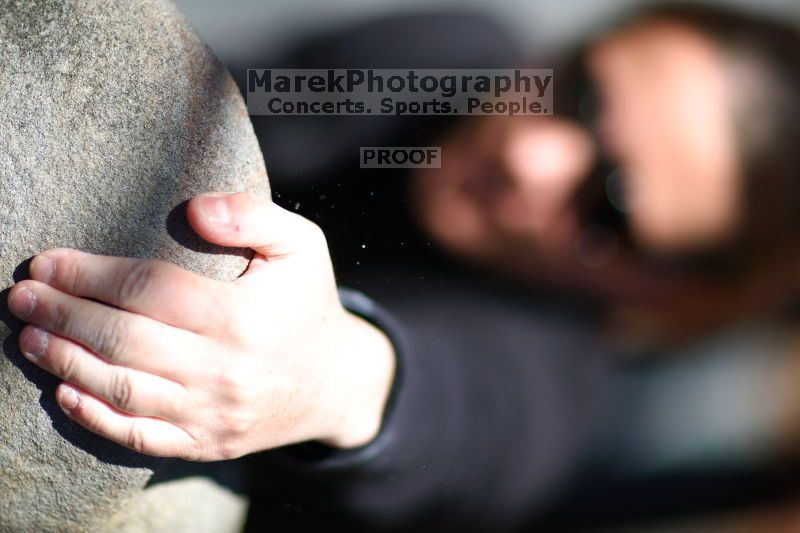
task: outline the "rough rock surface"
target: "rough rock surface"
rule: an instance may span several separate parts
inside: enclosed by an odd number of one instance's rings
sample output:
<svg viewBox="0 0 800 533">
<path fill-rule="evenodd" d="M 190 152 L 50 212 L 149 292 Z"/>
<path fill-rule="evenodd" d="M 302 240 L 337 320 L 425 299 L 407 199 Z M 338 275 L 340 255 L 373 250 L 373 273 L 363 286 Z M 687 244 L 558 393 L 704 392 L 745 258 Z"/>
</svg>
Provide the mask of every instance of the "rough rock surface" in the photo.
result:
<svg viewBox="0 0 800 533">
<path fill-rule="evenodd" d="M 92 435 L 69 421 L 53 402 L 54 379 L 22 359 L 16 344 L 21 324 L 9 316 L 6 304 L 7 288 L 25 275 L 26 259 L 51 247 L 73 247 L 97 253 L 159 258 L 214 278 L 233 279 L 246 267 L 247 252 L 216 249 L 200 241 L 185 222 L 185 200 L 207 190 L 247 190 L 269 192 L 264 164 L 241 97 L 226 71 L 171 3 L 164 0 L 0 0 L 0 291 L 0 436 L 0 531 L 192 531 L 234 531 L 243 518 L 246 501 L 236 493 L 236 464 L 204 466 L 167 462 L 135 454 Z"/>
</svg>

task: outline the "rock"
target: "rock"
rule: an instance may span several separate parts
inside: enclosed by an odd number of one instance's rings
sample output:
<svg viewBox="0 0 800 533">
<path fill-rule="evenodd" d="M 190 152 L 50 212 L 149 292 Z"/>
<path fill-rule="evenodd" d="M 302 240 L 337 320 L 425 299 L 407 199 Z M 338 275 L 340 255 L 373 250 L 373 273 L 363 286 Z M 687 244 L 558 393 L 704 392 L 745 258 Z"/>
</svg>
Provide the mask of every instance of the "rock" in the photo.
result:
<svg viewBox="0 0 800 533">
<path fill-rule="evenodd" d="M 218 249 L 202 242 L 185 223 L 185 201 L 198 193 L 211 190 L 269 192 L 265 168 L 243 101 L 227 72 L 172 4 L 164 0 L 121 2 L 114 0 L 0 0 L 0 289 L 0 340 L 4 357 L 0 357 L 0 531 L 96 531 L 106 529 L 161 531 L 232 531 L 241 525 L 247 503 L 238 491 L 237 463 L 204 466 L 170 463 L 133 453 L 95 436 L 69 421 L 54 404 L 55 379 L 24 360 L 16 348 L 21 323 L 10 317 L 6 305 L 7 289 L 26 274 L 26 260 L 51 247 L 72 247 L 96 253 L 158 258 L 217 279 L 234 279 L 247 267 L 247 251 Z M 153 513 L 154 502 L 160 503 L 159 513 Z"/>
</svg>

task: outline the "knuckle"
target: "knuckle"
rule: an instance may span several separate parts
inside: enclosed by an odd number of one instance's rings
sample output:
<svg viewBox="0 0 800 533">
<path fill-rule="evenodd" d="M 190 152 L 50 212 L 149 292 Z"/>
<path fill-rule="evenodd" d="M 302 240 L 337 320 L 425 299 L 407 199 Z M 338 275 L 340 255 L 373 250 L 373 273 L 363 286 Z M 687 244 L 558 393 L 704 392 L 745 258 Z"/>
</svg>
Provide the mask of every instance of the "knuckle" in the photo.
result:
<svg viewBox="0 0 800 533">
<path fill-rule="evenodd" d="M 243 324 L 244 315 L 234 308 L 229 308 L 224 310 L 216 319 L 216 325 L 225 335 L 228 340 L 239 343 L 247 338 L 247 328 Z M 248 297 L 244 293 L 242 297 Z M 236 301 L 241 300 L 237 296 Z M 223 309 L 222 305 L 217 308 Z"/>
<path fill-rule="evenodd" d="M 235 408 L 224 411 L 221 415 L 221 419 L 222 425 L 225 429 L 225 433 L 230 437 L 238 437 L 247 435 L 251 428 L 253 418 L 245 408 Z"/>
<path fill-rule="evenodd" d="M 158 275 L 159 265 L 157 261 L 149 260 L 144 261 L 136 261 L 133 265 L 122 277 L 117 288 L 117 301 L 124 302 L 130 303 L 139 300 L 151 290 L 155 282 Z"/>
<path fill-rule="evenodd" d="M 252 377 L 241 366 L 233 364 L 221 369 L 218 376 L 220 407 L 218 414 L 220 427 L 226 436 L 236 438 L 246 435 L 252 428 L 255 418 L 251 410 L 252 403 L 251 396 L 252 390 L 251 381 Z"/>
<path fill-rule="evenodd" d="M 127 432 L 124 443 L 129 448 L 138 453 L 147 453 L 147 443 L 145 431 L 141 423 L 134 420 Z"/>
<path fill-rule="evenodd" d="M 65 333 L 69 332 L 71 321 L 71 314 L 68 307 L 61 303 L 56 303 L 49 312 L 53 330 L 60 333 Z"/>
<path fill-rule="evenodd" d="M 265 331 L 263 320 L 254 320 L 254 316 L 234 315 L 231 320 L 226 326 L 226 332 L 232 342 L 242 350 L 248 350 L 262 341 L 261 333 Z M 241 380 L 249 376 L 238 375 L 238 379 L 233 380 L 236 383 L 241 384 Z M 239 369 L 231 369 L 232 377 L 236 378 Z"/>
<path fill-rule="evenodd" d="M 101 356 L 109 360 L 115 362 L 123 362 L 125 351 L 131 349 L 132 338 L 130 321 L 123 315 L 114 313 L 102 326 L 96 334 L 96 339 L 93 346 Z"/>
<path fill-rule="evenodd" d="M 233 404 L 237 403 L 241 396 L 241 392 L 246 386 L 247 377 L 245 372 L 236 362 L 223 360 L 216 370 L 216 382 L 224 398 Z"/>
<path fill-rule="evenodd" d="M 321 227 L 315 223 L 306 219 L 302 219 L 304 220 L 303 228 L 304 226 L 304 232 L 310 245 L 327 247 L 327 239 Z"/>
<path fill-rule="evenodd" d="M 190 461 L 216 461 L 234 459 L 243 455 L 240 451 L 240 447 L 232 439 L 228 439 L 215 435 L 209 435 L 203 432 L 193 435 L 190 443 L 184 447 L 181 455 L 183 459 Z"/>
<path fill-rule="evenodd" d="M 316 247 L 322 245 L 327 246 L 327 241 L 324 233 L 320 226 L 314 222 L 296 213 L 290 212 L 285 212 L 286 223 L 294 235 L 308 247 Z"/>
<path fill-rule="evenodd" d="M 113 373 L 110 381 L 108 394 L 109 398 L 113 405 L 122 410 L 129 411 L 131 406 L 132 392 L 132 388 L 131 377 L 129 373 L 125 371 L 118 371 Z"/>
<path fill-rule="evenodd" d="M 54 259 L 54 277 L 71 292 L 75 293 L 80 291 L 80 285 L 88 276 L 85 265 L 78 254 L 69 252 L 58 253 Z"/>
<path fill-rule="evenodd" d="M 193 438 L 188 446 L 185 447 L 180 455 L 183 460 L 193 462 L 213 460 L 214 459 L 213 455 L 209 454 L 207 450 L 207 445 L 199 439 Z"/>
<path fill-rule="evenodd" d="M 216 446 L 216 451 L 215 456 L 220 460 L 230 460 L 238 458 L 242 455 L 238 450 L 238 446 L 235 445 L 229 442 L 219 442 Z"/>
<path fill-rule="evenodd" d="M 59 362 L 54 363 L 55 370 L 58 375 L 67 381 L 74 381 L 78 374 L 78 363 L 80 355 L 78 349 L 74 346 L 63 348 L 63 351 L 52 359 Z"/>
</svg>

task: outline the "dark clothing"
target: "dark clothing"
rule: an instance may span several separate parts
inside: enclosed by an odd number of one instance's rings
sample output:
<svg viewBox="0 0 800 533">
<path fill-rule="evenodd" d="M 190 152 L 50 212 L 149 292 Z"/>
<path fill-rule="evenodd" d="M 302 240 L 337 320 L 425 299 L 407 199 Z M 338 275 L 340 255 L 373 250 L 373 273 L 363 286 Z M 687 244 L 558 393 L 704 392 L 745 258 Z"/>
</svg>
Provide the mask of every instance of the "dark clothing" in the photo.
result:
<svg viewBox="0 0 800 533">
<path fill-rule="evenodd" d="M 310 443 L 252 456 L 253 492 L 249 529 L 296 530 L 346 527 L 351 530 L 372 529 L 501 530 L 519 523 L 554 497 L 577 469 L 605 405 L 610 374 L 584 314 L 545 297 L 526 294 L 467 271 L 438 255 L 410 220 L 405 191 L 405 178 L 396 171 L 359 171 L 358 146 L 429 146 L 447 122 L 434 118 L 354 117 L 256 117 L 256 129 L 264 146 L 277 203 L 297 211 L 319 224 L 325 230 L 340 283 L 368 294 L 368 298 L 343 291 L 343 304 L 381 327 L 393 341 L 398 357 L 398 373 L 379 437 L 360 450 L 336 451 Z M 406 16 L 375 22 L 307 44 L 287 56 L 266 64 L 293 68 L 374 66 L 387 67 L 496 68 L 509 65 L 520 52 L 505 29 L 478 17 L 449 15 Z"/>
<path fill-rule="evenodd" d="M 663 413 L 657 407 L 670 397 L 673 383 L 655 384 L 646 371 L 643 379 L 611 362 L 592 330 L 592 309 L 588 305 L 504 285 L 484 273 L 473 272 L 440 256 L 410 220 L 404 176 L 395 171 L 362 171 L 357 166 L 360 146 L 436 146 L 445 121 L 436 118 L 350 117 L 255 117 L 255 125 L 267 159 L 276 202 L 317 222 L 326 233 L 340 284 L 365 292 L 367 296 L 342 291 L 343 304 L 377 325 L 391 338 L 398 356 L 398 371 L 379 437 L 360 450 L 340 451 L 309 443 L 250 456 L 252 492 L 248 531 L 301 531 L 306 530 L 501 531 L 531 523 L 570 483 L 588 462 L 617 474 L 631 454 L 630 436 L 648 431 L 650 419 Z M 504 29 L 477 17 L 429 14 L 377 21 L 308 43 L 281 60 L 265 61 L 264 66 L 295 68 L 380 67 L 496 68 L 508 65 L 518 51 Z M 674 500 L 681 506 L 736 487 L 714 473 L 713 484 L 698 485 L 693 478 L 643 496 L 644 484 L 618 484 L 619 477 L 588 486 L 588 497 L 579 496 L 563 515 L 583 515 L 595 527 L 598 510 L 610 508 L 622 517 L 638 504 L 638 518 L 652 517 L 660 502 Z M 677 419 L 669 419 L 671 432 L 683 433 Z M 682 393 L 705 389 L 703 379 Z"/>
<path fill-rule="evenodd" d="M 256 456 L 255 481 L 263 491 L 253 503 L 253 515 L 278 530 L 337 525 L 378 529 L 499 530 L 518 523 L 550 500 L 578 468 L 607 400 L 608 368 L 586 328 L 568 310 L 526 300 L 506 290 L 478 286 L 476 280 L 447 278 L 426 274 L 422 282 L 417 271 L 406 280 L 397 278 L 374 291 L 391 314 L 362 296 L 342 295 L 347 307 L 379 325 L 390 335 L 399 354 L 399 370 L 381 433 L 373 443 L 359 450 L 340 452 L 313 445 L 302 445 Z"/>
</svg>

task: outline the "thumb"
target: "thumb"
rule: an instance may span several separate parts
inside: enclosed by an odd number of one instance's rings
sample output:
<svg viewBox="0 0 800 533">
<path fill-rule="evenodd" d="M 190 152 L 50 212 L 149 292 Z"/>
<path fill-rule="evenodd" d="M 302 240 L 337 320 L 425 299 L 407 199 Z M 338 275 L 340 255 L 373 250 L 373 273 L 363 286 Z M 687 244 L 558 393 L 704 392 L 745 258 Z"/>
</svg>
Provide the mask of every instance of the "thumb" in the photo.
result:
<svg viewBox="0 0 800 533">
<path fill-rule="evenodd" d="M 250 193 L 213 193 L 197 196 L 189 202 L 187 214 L 189 222 L 193 228 L 203 239 L 220 246 L 250 248 L 267 258 L 285 256 L 300 251 L 311 244 L 322 233 L 317 226 L 303 217 L 277 206 L 269 197 Z"/>
</svg>

